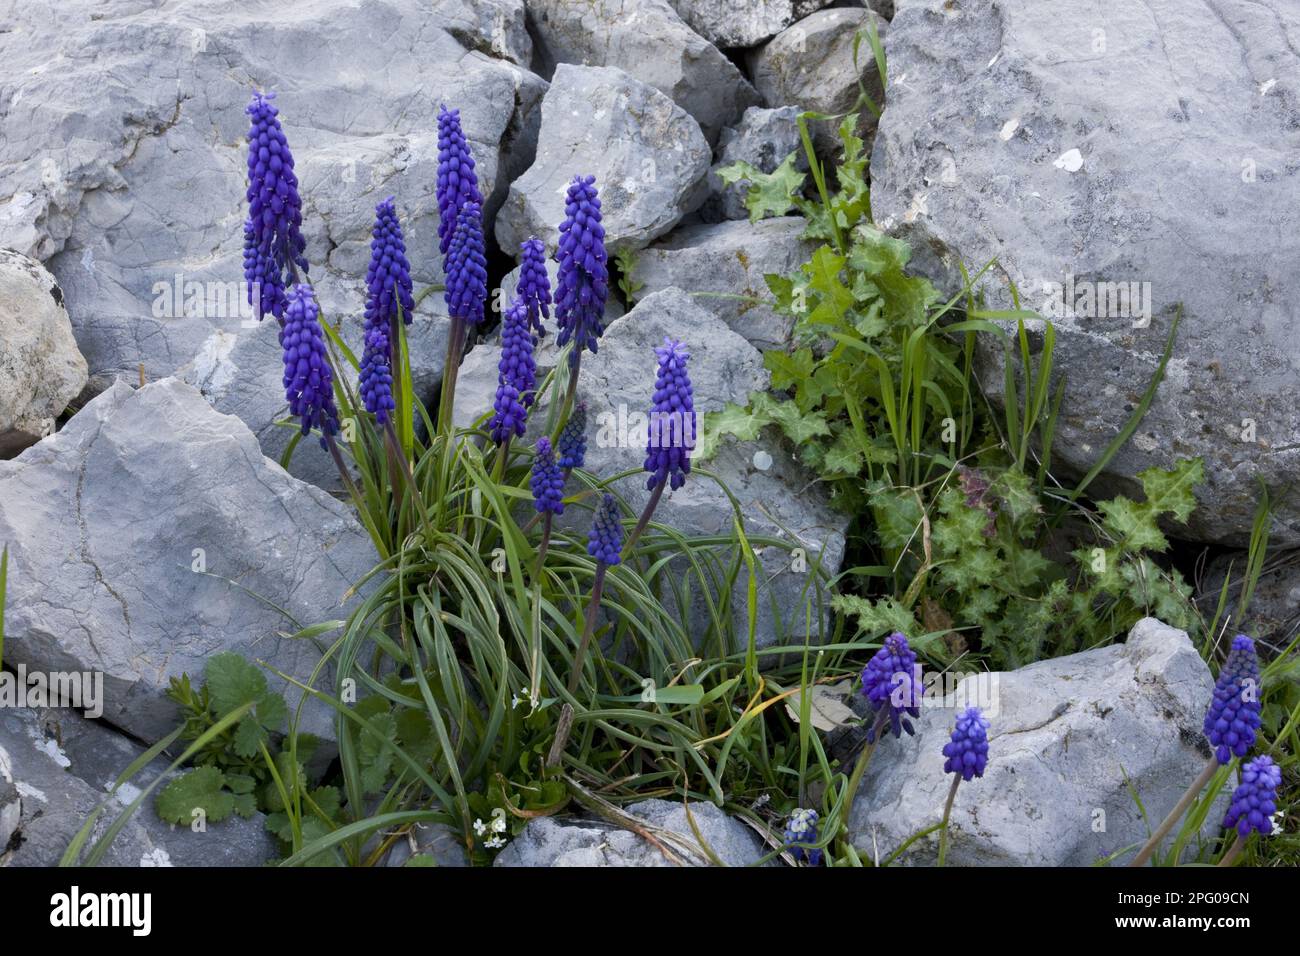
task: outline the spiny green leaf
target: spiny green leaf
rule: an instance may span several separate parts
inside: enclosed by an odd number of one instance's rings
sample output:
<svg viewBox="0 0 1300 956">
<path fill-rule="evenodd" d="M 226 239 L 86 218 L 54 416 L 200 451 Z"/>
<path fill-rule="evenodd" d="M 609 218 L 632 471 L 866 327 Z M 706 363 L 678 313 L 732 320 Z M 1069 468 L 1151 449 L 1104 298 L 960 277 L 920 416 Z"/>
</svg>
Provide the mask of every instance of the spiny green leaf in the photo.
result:
<svg viewBox="0 0 1300 956">
<path fill-rule="evenodd" d="M 219 822 L 227 817 L 235 808 L 235 795 L 225 788 L 225 777 L 221 770 L 211 765 L 192 770 L 169 782 L 158 795 L 155 806 L 159 817 L 165 821 L 179 825 L 188 825 L 193 822 L 195 810 L 201 810 L 207 822 Z"/>
<path fill-rule="evenodd" d="M 744 201 L 752 222 L 756 222 L 768 215 L 782 216 L 796 207 L 798 196 L 803 187 L 805 175 L 796 168 L 798 153 L 796 149 L 769 175 L 746 162 L 737 162 L 718 169 L 718 176 L 726 186 L 748 181 L 749 185 Z"/>
</svg>

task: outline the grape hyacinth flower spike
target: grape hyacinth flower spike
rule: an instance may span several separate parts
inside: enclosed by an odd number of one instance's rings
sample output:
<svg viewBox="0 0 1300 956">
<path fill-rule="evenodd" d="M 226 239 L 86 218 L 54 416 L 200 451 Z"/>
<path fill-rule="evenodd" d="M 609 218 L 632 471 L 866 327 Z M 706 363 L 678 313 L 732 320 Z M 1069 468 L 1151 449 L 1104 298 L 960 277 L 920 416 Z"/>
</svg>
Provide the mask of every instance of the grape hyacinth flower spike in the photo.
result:
<svg viewBox="0 0 1300 956">
<path fill-rule="evenodd" d="M 942 752 L 945 758 L 944 772 L 954 774 L 942 817 L 938 858 L 938 865 L 943 866 L 946 859 L 950 815 L 959 784 L 964 780 L 969 781 L 976 777 L 982 777 L 987 764 L 989 722 L 982 714 L 979 708 L 972 706 L 963 711 L 957 718 L 948 743 L 944 745 Z"/>
<path fill-rule="evenodd" d="M 445 299 L 451 318 L 451 327 L 440 412 L 444 428 L 451 428 L 456 381 L 465 345 L 466 326 L 474 327 L 483 321 L 487 279 L 481 207 L 477 201 L 468 201 L 457 213 L 445 262 Z"/>
<path fill-rule="evenodd" d="M 604 327 L 604 314 L 608 291 L 607 255 L 601 218 L 600 203 L 593 176 L 575 176 L 567 190 L 564 220 L 559 227 L 557 282 L 554 298 L 557 333 L 556 344 L 562 348 L 572 342 L 568 364 L 568 385 L 559 416 L 561 422 L 566 421 L 575 396 L 582 352 L 589 349 L 595 355 Z"/>
<path fill-rule="evenodd" d="M 575 468 L 583 468 L 585 461 L 587 413 L 587 406 L 585 400 L 579 400 L 560 433 L 558 449 L 560 467 L 564 469 L 567 477 L 568 472 Z"/>
<path fill-rule="evenodd" d="M 789 851 L 796 861 L 803 859 L 811 866 L 820 866 L 823 853 L 822 849 L 811 845 L 816 843 L 819 837 L 818 830 L 819 815 L 816 810 L 797 808 L 791 813 L 783 834 L 784 847 Z"/>
<path fill-rule="evenodd" d="M 526 409 L 532 403 L 535 386 L 536 368 L 533 353 L 535 339 L 530 330 L 526 305 L 518 297 L 507 311 L 503 322 L 501 355 L 498 365 L 498 386 L 495 398 L 493 416 L 489 423 L 489 430 L 493 441 L 501 446 L 503 461 L 510 439 L 524 435 L 526 420 Z"/>
<path fill-rule="evenodd" d="M 364 330 L 364 346 L 360 376 L 361 393 L 367 409 L 381 426 L 389 426 L 391 414 L 398 406 L 393 390 L 395 382 L 393 371 L 400 314 L 405 323 L 410 324 L 414 309 L 409 263 L 406 256 L 404 238 L 391 196 L 377 204 L 375 222 L 372 228 L 371 257 L 367 272 L 367 295 Z"/>
<path fill-rule="evenodd" d="M 529 323 L 534 333 L 540 338 L 546 334 L 542 319 L 549 319 L 552 299 L 549 277 L 546 266 L 545 248 L 541 240 L 531 236 L 521 244 L 520 263 L 520 273 L 516 295 L 526 303 Z"/>
<path fill-rule="evenodd" d="M 870 660 L 861 675 L 861 690 L 871 707 L 876 720 L 867 735 L 867 743 L 873 743 L 879 734 L 900 736 L 904 730 L 910 735 L 915 733 L 908 717 L 919 718 L 920 689 L 916 681 L 917 658 L 903 633 L 895 632 L 886 638 L 882 646 Z"/>
<path fill-rule="evenodd" d="M 1261 718 L 1261 705 L 1259 691 L 1260 671 L 1253 641 L 1247 635 L 1237 635 L 1232 643 L 1230 652 L 1216 682 L 1211 703 L 1204 719 L 1203 731 L 1214 747 L 1217 761 L 1221 764 L 1229 763 L 1233 756 L 1244 757 L 1254 745 Z"/>
<path fill-rule="evenodd" d="M 298 281 L 298 270 L 305 274 L 309 270 L 305 254 L 306 243 L 301 231 L 301 203 L 292 155 L 272 101 L 276 94 L 255 92 L 246 110 L 250 119 L 247 166 L 249 182 L 246 194 L 249 210 L 245 226 L 244 262 L 249 301 L 260 320 L 267 311 L 283 321 L 287 286 Z"/>
<path fill-rule="evenodd" d="M 690 456 L 696 441 L 696 417 L 693 405 L 693 389 L 687 370 L 689 354 L 679 341 L 665 338 L 664 345 L 655 349 L 658 364 L 652 406 L 650 413 L 644 470 L 650 474 L 646 486 L 652 493 L 627 543 L 629 552 L 647 526 L 666 486 L 676 490 L 683 485 L 691 467 Z"/>
<path fill-rule="evenodd" d="M 461 127 L 459 110 L 448 110 L 443 104 L 438 113 L 438 163 L 436 193 L 439 215 L 439 251 L 445 258 L 450 248 L 457 218 L 462 208 L 469 203 L 476 203 L 481 207 L 484 201 L 479 189 L 473 157 Z"/>
<path fill-rule="evenodd" d="M 542 538 L 538 547 L 537 574 L 540 578 L 549 544 L 553 517 L 564 513 L 563 499 L 565 477 L 557 461 L 549 438 L 542 436 L 537 443 L 529 482 L 536 510 L 543 520 Z"/>
<path fill-rule="evenodd" d="M 920 691 L 917 658 L 903 633 L 896 632 L 885 638 L 882 646 L 868 662 L 861 674 L 861 692 L 867 699 L 872 711 L 864 745 L 850 777 L 846 792 L 845 805 L 850 806 L 879 738 L 890 735 L 901 736 L 903 730 L 912 735 L 914 731 L 909 719 L 919 717 Z"/>
<path fill-rule="evenodd" d="M 1253 831 L 1268 836 L 1277 831 L 1272 817 L 1277 813 L 1277 793 L 1282 781 L 1282 770 L 1268 755 L 1262 755 L 1243 765 L 1239 786 L 1235 789 L 1223 823 L 1225 829 L 1236 829 L 1238 837 L 1219 865 L 1228 866 L 1233 864 L 1244 848 L 1246 840 Z"/>
<path fill-rule="evenodd" d="M 612 494 L 605 493 L 595 512 L 593 523 L 588 536 L 588 554 L 596 560 L 596 571 L 584 618 L 582 636 L 570 675 L 568 689 L 570 694 L 575 693 L 581 676 L 583 661 L 594 629 L 607 569 L 620 563 L 623 533 L 618 503 Z"/>
<path fill-rule="evenodd" d="M 320 429 L 322 447 L 327 448 L 326 436 L 338 434 L 339 423 L 332 390 L 332 373 L 326 353 L 324 336 L 318 318 L 318 310 L 311 288 L 303 283 L 291 288 L 288 296 L 281 341 L 284 370 L 283 383 L 291 414 L 301 420 L 301 432 L 305 436 L 314 428 Z"/>
<path fill-rule="evenodd" d="M 1261 677 L 1254 643 L 1248 636 L 1240 634 L 1233 639 L 1229 653 L 1216 681 L 1212 698 L 1203 721 L 1203 731 L 1214 749 L 1214 754 L 1174 807 L 1128 865 L 1132 867 L 1144 865 L 1214 776 L 1221 766 L 1230 763 L 1233 757 L 1244 757 L 1255 744 L 1261 717 Z"/>
</svg>

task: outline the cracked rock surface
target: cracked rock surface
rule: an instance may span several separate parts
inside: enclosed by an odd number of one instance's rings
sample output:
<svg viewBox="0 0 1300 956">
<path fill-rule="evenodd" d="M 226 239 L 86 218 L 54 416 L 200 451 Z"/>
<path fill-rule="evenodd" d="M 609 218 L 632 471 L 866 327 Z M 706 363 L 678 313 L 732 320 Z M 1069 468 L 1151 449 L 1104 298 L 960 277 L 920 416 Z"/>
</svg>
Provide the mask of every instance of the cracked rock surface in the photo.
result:
<svg viewBox="0 0 1300 956">
<path fill-rule="evenodd" d="M 0 866 L 43 867 L 55 866 L 92 811 L 101 805 L 121 772 L 146 749 L 97 720 L 89 720 L 70 710 L 9 708 L 0 710 Z M 134 867 L 203 866 L 260 866 L 278 853 L 260 812 L 247 819 L 234 815 L 219 822 L 210 822 L 200 831 L 163 822 L 152 808 L 157 789 L 141 805 L 115 839 L 104 858 L 104 865 Z M 128 805 L 165 770 L 170 760 L 160 756 L 115 792 L 98 819 L 85 846 L 88 850 Z"/>
<path fill-rule="evenodd" d="M 967 677 L 956 686 L 955 696 L 922 706 L 914 737 L 886 737 L 876 748 L 849 818 L 850 839 L 859 852 L 882 860 L 918 831 L 939 824 L 952 777 L 943 772 L 942 746 L 948 741 L 956 715 L 968 704 L 980 705 L 990 721 L 988 765 L 983 777 L 960 784 L 951 817 L 948 865 L 1086 866 L 1146 839 L 1149 832 L 1129 788 L 1137 792 L 1153 827 L 1166 815 L 1212 755 L 1200 727 L 1214 687 L 1209 671 L 1185 632 L 1146 617 L 1132 628 L 1126 642 L 1030 665 L 1015 671 Z M 907 865 L 933 865 L 937 859 L 938 831 L 913 843 L 897 862 Z M 1210 811 L 1205 836 L 1213 836 L 1222 818 L 1222 809 Z"/>
<path fill-rule="evenodd" d="M 497 857 L 493 865 L 504 867 L 660 867 L 677 865 L 653 844 L 632 831 L 600 820 L 544 817 L 532 821 Z M 727 866 L 755 865 L 768 851 L 753 831 L 712 804 L 697 801 L 690 804 L 690 819 L 682 803 L 653 799 L 628 806 L 625 811 L 650 831 L 683 865 L 698 866 L 712 865 L 710 853 Z M 697 828 L 707 850 L 696 835 Z"/>
<path fill-rule="evenodd" d="M 1065 375 L 1066 391 L 1056 432 L 1054 459 L 1080 475 L 1090 468 L 1129 418 L 1156 370 L 1179 302 L 1184 314 L 1163 384 L 1138 428 L 1090 490 L 1098 497 L 1139 489 L 1133 476 L 1152 466 L 1169 468 L 1178 458 L 1203 457 L 1206 475 L 1188 528 L 1194 539 L 1243 546 L 1249 537 L 1261 478 L 1274 494 L 1273 543 L 1300 545 L 1300 498 L 1278 496 L 1300 470 L 1300 337 L 1296 336 L 1300 218 L 1300 176 L 1294 159 L 1300 147 L 1300 7 L 1288 0 L 1253 3 L 1101 0 L 970 0 L 900 0 L 886 40 L 891 89 L 871 160 L 873 212 L 914 246 L 913 263 L 951 293 L 960 288 L 959 261 L 975 272 L 997 259 L 980 284 L 989 309 L 1010 308 L 1012 282 L 1025 305 L 1053 317 L 1056 333 L 1054 368 Z M 993 401 L 1001 401 L 1000 348 L 986 347 L 980 376 Z"/>
<path fill-rule="evenodd" d="M 216 413 L 196 390 L 175 379 L 165 379 L 135 391 L 120 382 L 93 400 L 61 431 L 0 466 L 0 539 L 9 543 L 5 663 L 45 671 L 103 671 L 105 720 L 147 741 L 157 740 L 175 727 L 176 707 L 164 697 L 169 678 L 185 672 L 198 679 L 210 655 L 228 649 L 265 662 L 304 681 L 319 658 L 315 645 L 283 638 L 304 625 L 346 616 L 345 594 L 377 561 L 371 542 L 346 505 L 289 475 L 262 455 L 254 435 L 235 417 Z M 329 734 L 329 714 L 317 707 L 305 730 Z M 297 626 L 272 607 L 277 605 L 299 622 Z"/>
</svg>

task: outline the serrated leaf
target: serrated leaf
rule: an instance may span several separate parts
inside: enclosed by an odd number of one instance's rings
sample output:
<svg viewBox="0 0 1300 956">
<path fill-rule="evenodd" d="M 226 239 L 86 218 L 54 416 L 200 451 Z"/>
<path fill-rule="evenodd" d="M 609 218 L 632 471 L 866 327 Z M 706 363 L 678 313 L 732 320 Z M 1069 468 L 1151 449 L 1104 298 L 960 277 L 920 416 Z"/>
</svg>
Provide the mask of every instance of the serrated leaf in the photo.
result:
<svg viewBox="0 0 1300 956">
<path fill-rule="evenodd" d="M 207 822 L 218 822 L 228 817 L 235 807 L 236 796 L 224 788 L 225 778 L 221 770 L 210 765 L 192 770 L 169 782 L 160 792 L 154 805 L 160 818 L 167 822 L 187 826 L 194 820 L 194 810 L 202 810 Z"/>
<path fill-rule="evenodd" d="M 208 659 L 205 670 L 205 679 L 217 719 L 247 703 L 259 700 L 267 693 L 266 678 L 261 669 L 234 652 L 221 652 Z"/>
<path fill-rule="evenodd" d="M 798 194 L 804 186 L 805 174 L 796 168 L 797 150 L 788 155 L 772 173 L 768 174 L 745 162 L 733 163 L 718 170 L 718 176 L 725 185 L 733 185 L 748 181 L 749 185 L 744 200 L 751 222 L 756 222 L 768 215 L 782 216 L 796 207 Z"/>
<path fill-rule="evenodd" d="M 1154 512 L 1171 514 L 1180 522 L 1186 522 L 1196 504 L 1193 488 L 1204 480 L 1204 472 L 1202 459 L 1179 460 L 1171 471 L 1153 467 L 1139 473 L 1147 503 Z"/>
<path fill-rule="evenodd" d="M 695 449 L 692 454 L 692 461 L 706 461 L 714 455 L 724 435 L 733 435 L 742 441 L 752 441 L 758 438 L 763 428 L 772 423 L 771 419 L 752 409 L 743 407 L 729 402 L 721 411 L 708 413 L 703 418 L 703 426 Z"/>
</svg>

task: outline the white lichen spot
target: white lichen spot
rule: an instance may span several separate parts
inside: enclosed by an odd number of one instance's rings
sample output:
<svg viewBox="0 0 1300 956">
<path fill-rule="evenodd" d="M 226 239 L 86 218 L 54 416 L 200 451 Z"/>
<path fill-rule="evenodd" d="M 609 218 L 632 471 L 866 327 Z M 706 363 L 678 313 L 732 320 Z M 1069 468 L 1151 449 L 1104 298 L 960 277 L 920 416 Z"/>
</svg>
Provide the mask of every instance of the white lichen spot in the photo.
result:
<svg viewBox="0 0 1300 956">
<path fill-rule="evenodd" d="M 632 194 L 636 193 L 639 185 L 636 179 L 632 177 L 629 177 L 624 179 L 620 185 L 625 192 Z"/>
<path fill-rule="evenodd" d="M 1275 78 L 1271 78 L 1259 85 L 1260 95 L 1265 95 L 1275 86 L 1277 82 Z"/>
<path fill-rule="evenodd" d="M 89 247 L 84 250 L 79 262 L 85 271 L 91 274 L 95 274 L 95 263 L 93 250 Z"/>
<path fill-rule="evenodd" d="M 142 791 L 129 783 L 123 782 L 117 789 L 114 794 L 116 801 L 123 806 L 128 806 L 141 796 Z M 106 791 L 113 789 L 110 781 L 105 787 Z"/>
<path fill-rule="evenodd" d="M 167 852 L 164 848 L 158 847 L 142 855 L 139 864 L 140 867 L 149 867 L 153 868 L 168 867 L 174 867 Z"/>
<path fill-rule="evenodd" d="M 994 56 L 988 63 L 986 68 L 991 68 L 997 63 L 1000 58 L 1000 52 Z"/>
<path fill-rule="evenodd" d="M 929 215 L 928 204 L 928 194 L 914 194 L 908 209 L 903 216 L 904 223 L 914 223 L 918 217 Z"/>
<path fill-rule="evenodd" d="M 45 793 L 39 789 L 21 781 L 16 781 L 14 785 L 17 791 L 21 797 L 35 799 L 48 804 L 48 799 Z"/>
<path fill-rule="evenodd" d="M 754 453 L 752 460 L 754 467 L 760 471 L 767 471 L 773 465 L 773 458 L 766 450 L 760 449 Z"/>
<path fill-rule="evenodd" d="M 237 342 L 237 335 L 218 330 L 206 339 L 201 346 L 193 361 L 193 376 L 201 391 L 207 393 L 223 391 L 234 379 L 239 369 L 227 360 Z"/>
<path fill-rule="evenodd" d="M 1075 147 L 1063 153 L 1055 160 L 1053 165 L 1057 168 L 1071 173 L 1076 172 L 1082 168 L 1083 164 L 1083 158 L 1080 150 Z"/>
<path fill-rule="evenodd" d="M 1020 122 L 1018 118 L 1011 118 L 1003 125 L 999 134 L 1001 140 L 1005 142 L 1010 140 L 1015 133 L 1019 129 Z"/>
</svg>

